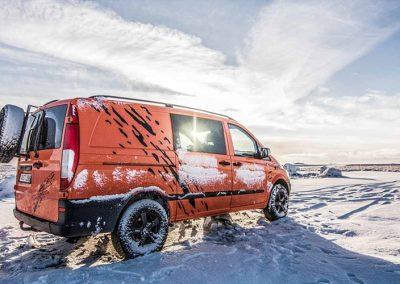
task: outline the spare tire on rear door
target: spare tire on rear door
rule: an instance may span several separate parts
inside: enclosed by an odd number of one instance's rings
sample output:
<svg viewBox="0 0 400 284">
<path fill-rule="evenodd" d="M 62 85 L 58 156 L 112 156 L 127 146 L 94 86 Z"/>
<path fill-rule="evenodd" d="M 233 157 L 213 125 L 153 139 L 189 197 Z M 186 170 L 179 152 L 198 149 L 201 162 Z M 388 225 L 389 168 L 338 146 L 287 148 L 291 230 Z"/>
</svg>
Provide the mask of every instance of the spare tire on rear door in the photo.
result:
<svg viewBox="0 0 400 284">
<path fill-rule="evenodd" d="M 7 163 L 11 161 L 19 147 L 19 143 L 25 116 L 24 111 L 22 108 L 12 105 L 5 105 L 0 112 L 0 163 Z"/>
</svg>

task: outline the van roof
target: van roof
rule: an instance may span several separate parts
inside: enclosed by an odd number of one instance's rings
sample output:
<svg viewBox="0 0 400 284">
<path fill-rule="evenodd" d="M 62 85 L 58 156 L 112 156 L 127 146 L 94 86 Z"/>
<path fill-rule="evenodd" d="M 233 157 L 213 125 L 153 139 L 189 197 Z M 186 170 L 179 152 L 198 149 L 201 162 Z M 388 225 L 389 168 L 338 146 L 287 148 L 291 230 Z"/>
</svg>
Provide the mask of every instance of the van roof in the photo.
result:
<svg viewBox="0 0 400 284">
<path fill-rule="evenodd" d="M 214 112 L 202 109 L 196 108 L 180 105 L 163 102 L 150 100 L 140 99 L 136 98 L 124 97 L 108 95 L 103 95 L 99 96 L 95 95 L 96 96 L 92 96 L 85 98 L 78 98 L 81 99 L 100 99 L 121 100 L 125 100 L 134 102 L 145 103 L 160 105 L 167 108 L 176 108 L 186 110 L 190 110 L 200 112 L 225 118 L 233 121 L 237 121 L 227 115 Z M 45 107 L 50 107 L 58 105 L 63 103 L 67 103 L 73 99 L 64 99 L 62 100 L 53 100 L 46 103 L 40 107 L 36 107 L 36 108 L 41 109 Z"/>
<path fill-rule="evenodd" d="M 234 119 L 226 115 L 214 112 L 201 109 L 197 108 L 189 107 L 181 105 L 174 104 L 157 101 L 133 98 L 116 96 L 111 96 L 105 95 L 107 96 L 92 96 L 88 98 L 100 99 L 99 98 L 107 99 L 126 100 L 136 102 L 140 102 L 156 104 L 163 105 L 164 107 L 173 108 L 178 108 L 196 111 L 214 115 L 226 118 L 231 120 L 235 120 Z"/>
</svg>

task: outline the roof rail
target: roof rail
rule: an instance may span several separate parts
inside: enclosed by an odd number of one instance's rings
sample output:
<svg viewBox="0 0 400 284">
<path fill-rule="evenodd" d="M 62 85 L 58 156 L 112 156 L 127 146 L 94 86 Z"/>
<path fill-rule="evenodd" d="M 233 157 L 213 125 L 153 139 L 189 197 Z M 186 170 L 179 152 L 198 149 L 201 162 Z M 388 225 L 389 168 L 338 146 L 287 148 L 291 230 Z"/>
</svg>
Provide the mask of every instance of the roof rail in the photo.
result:
<svg viewBox="0 0 400 284">
<path fill-rule="evenodd" d="M 103 98 L 120 99 L 133 101 L 140 102 L 151 103 L 163 105 L 166 107 L 172 108 L 174 107 L 186 109 L 191 110 L 198 111 L 223 117 L 233 120 L 235 120 L 234 119 L 226 115 L 201 109 L 174 104 L 156 101 L 141 99 L 132 98 L 108 95 L 94 95 L 96 96 L 91 96 L 88 98 Z"/>
<path fill-rule="evenodd" d="M 49 101 L 42 106 L 44 106 L 54 102 L 58 101 L 58 99 L 54 99 L 54 100 Z"/>
</svg>

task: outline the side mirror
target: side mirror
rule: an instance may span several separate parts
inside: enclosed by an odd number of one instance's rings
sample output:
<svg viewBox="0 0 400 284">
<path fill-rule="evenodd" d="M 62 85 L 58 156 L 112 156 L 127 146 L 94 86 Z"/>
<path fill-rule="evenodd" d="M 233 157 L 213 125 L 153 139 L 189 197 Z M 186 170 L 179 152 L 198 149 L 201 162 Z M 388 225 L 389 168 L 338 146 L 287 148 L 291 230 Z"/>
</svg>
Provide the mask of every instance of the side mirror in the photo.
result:
<svg viewBox="0 0 400 284">
<path fill-rule="evenodd" d="M 261 148 L 261 157 L 262 159 L 267 158 L 270 156 L 271 152 L 270 148 Z"/>
</svg>

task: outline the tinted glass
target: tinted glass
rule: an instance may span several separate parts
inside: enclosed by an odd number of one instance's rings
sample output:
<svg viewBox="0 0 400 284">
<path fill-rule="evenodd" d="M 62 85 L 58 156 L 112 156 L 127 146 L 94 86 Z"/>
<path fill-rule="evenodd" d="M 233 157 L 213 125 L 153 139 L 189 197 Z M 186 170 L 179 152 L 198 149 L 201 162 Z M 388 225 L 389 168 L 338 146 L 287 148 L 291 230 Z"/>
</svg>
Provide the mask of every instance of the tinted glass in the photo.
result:
<svg viewBox="0 0 400 284">
<path fill-rule="evenodd" d="M 223 127 L 222 122 L 213 120 L 188 116 L 171 114 L 174 138 L 174 145 L 175 149 L 183 149 L 188 151 L 218 154 L 226 154 L 226 148 Z"/>
<path fill-rule="evenodd" d="M 39 120 L 42 113 L 43 112 L 41 112 L 28 116 L 24 132 L 21 143 L 20 149 L 20 153 L 25 154 L 29 151 L 28 147 L 33 144 L 32 143 L 35 135 L 35 130 Z"/>
<path fill-rule="evenodd" d="M 38 149 L 40 150 L 47 149 L 55 149 L 61 147 L 62 136 L 64 125 L 66 111 L 67 105 L 59 105 L 61 106 L 52 107 L 44 110 L 45 115 L 42 122 L 42 128 L 40 141 Z"/>
<path fill-rule="evenodd" d="M 256 156 L 258 152 L 257 149 L 257 145 L 253 138 L 246 133 L 245 131 L 238 127 L 230 124 L 229 127 L 233 145 L 235 155 L 240 156 L 252 156 L 252 157 Z"/>
</svg>

